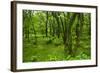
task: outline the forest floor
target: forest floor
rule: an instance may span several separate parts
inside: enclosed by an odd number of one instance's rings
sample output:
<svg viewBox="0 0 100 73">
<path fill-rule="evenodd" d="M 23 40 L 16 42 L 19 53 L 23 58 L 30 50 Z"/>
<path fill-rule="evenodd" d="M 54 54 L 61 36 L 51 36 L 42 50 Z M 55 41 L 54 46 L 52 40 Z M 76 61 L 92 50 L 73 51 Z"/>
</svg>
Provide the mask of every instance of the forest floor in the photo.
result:
<svg viewBox="0 0 100 73">
<path fill-rule="evenodd" d="M 59 39 L 53 40 L 53 41 L 47 38 L 38 38 L 37 43 L 33 43 L 32 40 L 28 42 L 26 41 L 24 41 L 23 48 L 23 62 L 33 62 L 48 61 L 57 61 L 70 60 L 74 60 L 78 59 L 78 60 L 82 59 L 82 58 L 83 55 L 84 56 L 86 56 L 86 57 L 86 58 L 83 57 L 84 58 L 83 59 L 87 59 L 91 58 L 89 56 L 88 58 L 87 55 L 83 54 L 82 55 L 82 56 L 80 55 L 80 56 L 74 58 L 69 55 L 67 56 L 65 56 L 64 50 L 64 46 L 62 41 L 58 40 Z"/>
</svg>

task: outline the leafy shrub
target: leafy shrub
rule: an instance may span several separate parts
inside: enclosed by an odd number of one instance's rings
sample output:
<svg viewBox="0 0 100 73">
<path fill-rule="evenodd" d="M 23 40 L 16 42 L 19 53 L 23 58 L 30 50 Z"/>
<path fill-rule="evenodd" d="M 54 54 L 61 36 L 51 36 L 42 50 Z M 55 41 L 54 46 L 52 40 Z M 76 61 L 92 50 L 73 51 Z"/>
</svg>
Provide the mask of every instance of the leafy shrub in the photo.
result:
<svg viewBox="0 0 100 73">
<path fill-rule="evenodd" d="M 46 44 L 48 44 L 52 43 L 52 39 L 50 39 L 46 41 Z"/>
<path fill-rule="evenodd" d="M 32 56 L 31 59 L 32 62 L 37 62 L 38 60 L 37 56 Z"/>
<path fill-rule="evenodd" d="M 53 55 L 48 55 L 50 61 L 56 61 L 57 59 L 57 57 Z"/>
</svg>

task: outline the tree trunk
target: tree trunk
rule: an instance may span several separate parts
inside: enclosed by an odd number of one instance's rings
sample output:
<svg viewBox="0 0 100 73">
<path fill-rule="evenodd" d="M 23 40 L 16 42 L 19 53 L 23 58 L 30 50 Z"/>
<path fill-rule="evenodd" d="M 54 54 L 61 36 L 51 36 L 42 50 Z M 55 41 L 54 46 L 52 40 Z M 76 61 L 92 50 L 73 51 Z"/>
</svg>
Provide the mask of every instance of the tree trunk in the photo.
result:
<svg viewBox="0 0 100 73">
<path fill-rule="evenodd" d="M 46 37 L 48 37 L 48 10 L 46 13 Z"/>
</svg>

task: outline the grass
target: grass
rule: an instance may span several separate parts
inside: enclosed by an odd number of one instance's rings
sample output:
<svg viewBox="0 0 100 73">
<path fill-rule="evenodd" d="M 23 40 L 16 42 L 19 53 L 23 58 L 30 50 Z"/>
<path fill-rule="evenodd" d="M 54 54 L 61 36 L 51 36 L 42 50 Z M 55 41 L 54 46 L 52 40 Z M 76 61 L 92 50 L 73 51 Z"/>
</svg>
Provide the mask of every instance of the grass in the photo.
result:
<svg viewBox="0 0 100 73">
<path fill-rule="evenodd" d="M 62 39 L 56 39 L 52 40 L 49 38 L 38 37 L 37 43 L 34 43 L 34 39 L 30 39 L 28 42 L 27 39 L 24 39 L 23 50 L 23 62 L 37 62 L 44 61 L 42 62 L 47 61 L 56 61 L 71 60 L 76 60 L 87 59 L 91 59 L 89 58 L 91 57 L 86 54 L 82 52 L 78 55 L 74 57 L 70 56 L 72 55 L 67 55 L 65 56 L 64 52 L 64 48 L 63 41 L 60 40 Z"/>
</svg>

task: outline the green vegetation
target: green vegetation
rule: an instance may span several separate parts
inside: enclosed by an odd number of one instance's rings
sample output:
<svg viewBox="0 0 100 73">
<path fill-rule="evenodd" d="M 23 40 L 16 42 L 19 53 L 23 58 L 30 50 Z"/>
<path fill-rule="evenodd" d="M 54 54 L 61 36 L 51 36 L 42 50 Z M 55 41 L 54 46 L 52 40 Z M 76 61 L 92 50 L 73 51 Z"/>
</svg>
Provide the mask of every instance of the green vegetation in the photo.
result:
<svg viewBox="0 0 100 73">
<path fill-rule="evenodd" d="M 47 11 L 39 11 L 27 10 L 23 10 L 23 62 L 32 62 L 49 61 L 55 61 L 72 60 L 81 60 L 90 59 L 91 57 L 91 23 L 91 17 L 90 13 L 83 13 L 69 12 L 65 12 Z"/>
</svg>

